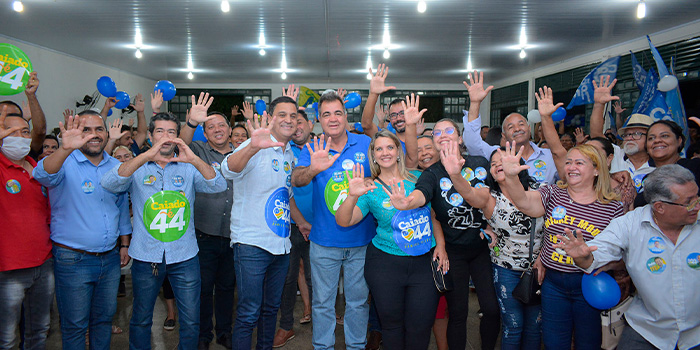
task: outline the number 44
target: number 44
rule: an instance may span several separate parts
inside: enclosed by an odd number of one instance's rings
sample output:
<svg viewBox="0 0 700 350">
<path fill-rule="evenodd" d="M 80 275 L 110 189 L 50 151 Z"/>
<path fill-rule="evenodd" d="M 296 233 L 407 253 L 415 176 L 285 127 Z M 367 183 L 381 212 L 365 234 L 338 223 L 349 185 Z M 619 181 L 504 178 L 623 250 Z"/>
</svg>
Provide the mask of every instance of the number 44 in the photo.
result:
<svg viewBox="0 0 700 350">
<path fill-rule="evenodd" d="M 5 75 L 0 77 L 0 81 L 5 83 L 10 84 L 11 89 L 15 90 L 22 86 L 23 84 L 22 80 L 27 70 L 23 67 L 17 67 L 17 68 Z M 0 61 L 0 68 L 4 67 L 4 62 Z"/>
<path fill-rule="evenodd" d="M 159 230 L 160 233 L 165 233 L 167 229 L 171 228 L 175 228 L 179 231 L 181 231 L 185 228 L 186 224 L 184 219 L 184 215 L 185 207 L 177 209 L 178 210 L 170 222 L 171 223 L 167 223 L 168 216 L 167 215 L 167 210 L 163 209 L 158 213 L 152 222 L 149 227 L 152 230 Z"/>
</svg>

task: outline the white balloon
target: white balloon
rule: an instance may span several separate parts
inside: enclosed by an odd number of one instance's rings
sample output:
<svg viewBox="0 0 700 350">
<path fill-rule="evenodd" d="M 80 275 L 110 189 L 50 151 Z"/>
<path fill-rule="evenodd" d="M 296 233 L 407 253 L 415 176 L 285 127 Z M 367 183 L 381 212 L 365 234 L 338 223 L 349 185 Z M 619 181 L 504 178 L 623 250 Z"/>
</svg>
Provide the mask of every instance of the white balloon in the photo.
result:
<svg viewBox="0 0 700 350">
<path fill-rule="evenodd" d="M 672 75 L 664 75 L 666 76 L 662 77 L 657 85 L 658 90 L 661 91 L 666 92 L 675 89 L 678 85 L 678 81 L 676 77 Z"/>
<path fill-rule="evenodd" d="M 528 122 L 533 124 L 541 122 L 541 116 L 538 110 L 536 109 L 532 109 L 534 110 L 529 111 L 527 115 Z"/>
</svg>

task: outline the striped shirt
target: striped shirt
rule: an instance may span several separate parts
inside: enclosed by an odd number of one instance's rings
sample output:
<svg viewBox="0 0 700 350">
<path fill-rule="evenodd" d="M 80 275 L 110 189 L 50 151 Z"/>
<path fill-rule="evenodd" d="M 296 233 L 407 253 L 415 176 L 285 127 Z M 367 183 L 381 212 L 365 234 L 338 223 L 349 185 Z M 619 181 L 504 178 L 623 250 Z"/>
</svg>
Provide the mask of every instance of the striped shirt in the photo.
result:
<svg viewBox="0 0 700 350">
<path fill-rule="evenodd" d="M 556 234 L 564 235 L 564 229 L 579 230 L 583 235 L 585 241 L 589 241 L 605 229 L 611 220 L 624 214 L 622 202 L 616 201 L 604 204 L 597 200 L 589 204 L 580 204 L 573 201 L 566 189 L 562 189 L 555 185 L 547 185 L 539 188 L 543 206 L 545 210 L 544 234 L 540 257 L 543 264 L 548 268 L 564 272 L 581 272 L 574 264 L 573 258 L 569 257 L 562 249 L 554 249 L 553 244 L 557 243 Z"/>
</svg>

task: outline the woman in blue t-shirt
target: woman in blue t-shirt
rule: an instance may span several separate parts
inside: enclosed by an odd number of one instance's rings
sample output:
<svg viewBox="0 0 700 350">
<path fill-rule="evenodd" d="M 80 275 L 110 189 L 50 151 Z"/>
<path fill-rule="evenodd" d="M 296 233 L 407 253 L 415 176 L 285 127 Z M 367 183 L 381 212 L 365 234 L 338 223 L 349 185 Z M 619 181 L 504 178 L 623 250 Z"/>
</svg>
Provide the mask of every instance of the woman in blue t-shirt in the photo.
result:
<svg viewBox="0 0 700 350">
<path fill-rule="evenodd" d="M 399 139 L 389 131 L 379 131 L 372 140 L 368 154 L 373 182 L 367 181 L 363 177 L 364 170 L 362 165 L 355 165 L 350 178 L 348 196 L 336 212 L 337 225 L 348 227 L 357 223 L 370 213 L 376 218 L 378 225 L 376 235 L 367 249 L 365 264 L 365 278 L 375 302 L 382 325 L 383 344 L 385 349 L 426 349 L 429 344 L 431 331 L 439 297 L 432 275 L 431 260 L 437 260 L 442 271 L 446 272 L 449 268 L 443 233 L 428 205 L 411 210 L 401 211 L 394 209 L 389 200 L 389 182 L 400 183 L 399 190 L 409 192 L 414 189 L 418 171 L 408 171 L 405 166 L 405 158 Z"/>
</svg>

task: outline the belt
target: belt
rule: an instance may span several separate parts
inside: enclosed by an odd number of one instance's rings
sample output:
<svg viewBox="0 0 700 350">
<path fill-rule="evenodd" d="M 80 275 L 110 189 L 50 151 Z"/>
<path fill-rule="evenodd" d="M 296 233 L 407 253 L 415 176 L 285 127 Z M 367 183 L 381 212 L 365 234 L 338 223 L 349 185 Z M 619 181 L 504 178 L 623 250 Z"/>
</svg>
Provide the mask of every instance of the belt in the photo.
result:
<svg viewBox="0 0 700 350">
<path fill-rule="evenodd" d="M 95 256 L 103 256 L 113 251 L 116 246 L 106 251 L 102 252 L 91 252 L 79 249 L 73 248 L 53 241 L 53 245 L 66 249 L 80 253 Z"/>
</svg>

